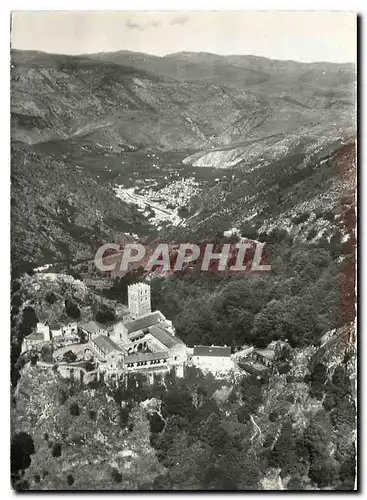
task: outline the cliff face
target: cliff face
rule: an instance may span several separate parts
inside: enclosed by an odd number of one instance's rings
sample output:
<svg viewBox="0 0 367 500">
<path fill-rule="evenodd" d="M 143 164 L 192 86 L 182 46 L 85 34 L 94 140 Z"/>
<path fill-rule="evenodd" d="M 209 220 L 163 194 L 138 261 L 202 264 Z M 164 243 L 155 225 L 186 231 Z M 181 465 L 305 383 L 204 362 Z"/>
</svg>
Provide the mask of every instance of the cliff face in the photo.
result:
<svg viewBox="0 0 367 500">
<path fill-rule="evenodd" d="M 18 384 L 15 407 L 12 417 L 12 434 L 25 432 L 32 436 L 35 452 L 31 457 L 31 462 L 22 479 L 27 482 L 29 490 L 132 490 L 140 488 L 144 484 L 150 486 L 156 477 L 164 471 L 149 442 L 149 423 L 145 412 L 138 404 L 131 412 L 130 420 L 135 428 L 130 432 L 120 424 L 121 408 L 108 393 L 106 387 L 81 387 L 77 384 L 63 379 L 51 368 L 34 367 L 27 365 Z M 78 408 L 77 413 L 69 410 L 73 406 Z M 73 478 L 71 485 L 69 476 Z"/>
<path fill-rule="evenodd" d="M 355 193 L 356 158 L 354 138 L 336 138 L 329 135 L 322 135 L 314 140 L 307 136 L 287 137 L 270 146 L 270 140 L 235 148 L 210 152 L 196 153 L 183 161 L 197 165 L 215 166 L 228 169 L 220 180 L 209 189 L 204 191 L 200 199 L 200 211 L 188 221 L 182 231 L 208 237 L 214 231 L 226 231 L 232 228 L 250 228 L 259 235 L 268 233 L 275 229 L 283 229 L 293 240 L 317 242 L 324 238 L 336 238 L 349 248 L 348 253 L 352 253 L 355 240 Z M 196 210 L 196 206 L 193 202 L 192 215 Z"/>
</svg>

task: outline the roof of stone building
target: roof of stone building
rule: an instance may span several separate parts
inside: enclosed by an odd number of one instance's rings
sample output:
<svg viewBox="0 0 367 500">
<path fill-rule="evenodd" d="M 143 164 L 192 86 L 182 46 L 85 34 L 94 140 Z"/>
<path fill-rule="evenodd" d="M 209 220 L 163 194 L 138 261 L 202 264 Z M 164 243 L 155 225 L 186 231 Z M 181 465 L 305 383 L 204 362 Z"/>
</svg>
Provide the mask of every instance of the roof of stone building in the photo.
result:
<svg viewBox="0 0 367 500">
<path fill-rule="evenodd" d="M 258 354 L 264 357 L 270 361 L 272 361 L 273 360 L 275 356 L 275 352 L 273 350 L 269 349 L 257 349 L 253 351 L 253 353 Z"/>
<path fill-rule="evenodd" d="M 129 334 L 133 333 L 137 331 L 142 330 L 154 325 L 158 324 L 162 319 L 162 314 L 159 310 L 149 314 L 141 317 L 129 322 L 126 322 L 124 326 Z"/>
<path fill-rule="evenodd" d="M 95 321 L 91 321 L 84 323 L 80 324 L 80 327 L 90 333 L 93 334 L 97 333 L 101 330 L 106 330 L 104 326 Z"/>
<path fill-rule="evenodd" d="M 101 335 L 92 340 L 92 344 L 93 343 L 99 347 L 104 353 L 105 354 L 109 354 L 109 353 L 114 351 L 118 351 L 122 352 L 121 348 L 114 342 L 108 337 L 104 335 Z"/>
<path fill-rule="evenodd" d="M 230 357 L 231 355 L 231 349 L 230 347 L 222 346 L 194 346 L 193 356 L 194 354 L 194 356 L 223 357 Z"/>
<path fill-rule="evenodd" d="M 49 323 L 49 326 L 51 330 L 59 330 L 61 327 L 60 323 L 56 322 L 57 321 L 53 321 Z"/>
<path fill-rule="evenodd" d="M 149 331 L 151 334 L 153 336 L 164 345 L 168 348 L 172 348 L 176 345 L 184 345 L 184 343 L 177 337 L 171 334 L 170 332 L 163 328 L 159 325 L 154 325 L 150 327 L 149 326 Z"/>
<path fill-rule="evenodd" d="M 166 351 L 159 351 L 161 352 L 149 353 L 138 353 L 127 356 L 124 360 L 124 363 L 132 363 L 144 361 L 151 361 L 155 360 L 166 359 L 169 357 L 169 353 Z"/>
<path fill-rule="evenodd" d="M 44 334 L 40 332 L 34 332 L 25 337 L 25 340 L 36 341 L 40 340 L 38 341 L 44 340 Z"/>
<path fill-rule="evenodd" d="M 239 363 L 239 367 L 245 370 L 250 373 L 254 373 L 254 371 L 259 371 L 266 372 L 268 369 L 265 365 L 259 362 L 255 362 L 251 360 L 249 361 L 245 360 L 247 361 L 240 361 Z"/>
</svg>

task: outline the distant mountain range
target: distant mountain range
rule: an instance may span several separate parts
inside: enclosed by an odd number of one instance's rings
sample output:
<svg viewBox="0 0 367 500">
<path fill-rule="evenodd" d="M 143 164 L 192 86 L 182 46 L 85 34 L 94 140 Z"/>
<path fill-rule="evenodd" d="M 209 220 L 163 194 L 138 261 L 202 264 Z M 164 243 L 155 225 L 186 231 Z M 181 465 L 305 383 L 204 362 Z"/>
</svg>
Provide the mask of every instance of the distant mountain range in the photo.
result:
<svg viewBox="0 0 367 500">
<path fill-rule="evenodd" d="M 208 192 L 200 216 L 188 225 L 188 232 L 199 223 L 213 230 L 225 215 L 227 224 L 239 223 L 249 217 L 258 228 L 269 216 L 271 225 L 284 214 L 283 225 L 289 229 L 289 220 L 299 211 L 325 206 L 327 210 L 337 205 L 342 183 L 334 168 L 339 149 L 353 143 L 355 128 L 356 70 L 352 64 L 317 63 L 272 60 L 262 57 L 182 52 L 161 57 L 126 51 L 75 56 L 57 55 L 39 52 L 12 50 L 11 89 L 13 160 L 13 236 L 15 254 L 22 252 L 21 259 L 42 261 L 46 256 L 47 234 L 55 234 L 50 259 L 59 258 L 64 252 L 57 242 L 64 240 L 69 247 L 81 246 L 78 230 L 60 225 L 57 217 L 50 216 L 50 203 L 55 211 L 62 191 L 73 207 L 69 222 L 90 229 L 92 220 L 104 227 L 101 236 L 114 232 L 119 211 L 104 203 L 112 194 L 103 193 L 96 179 L 83 178 L 93 198 L 84 197 L 79 177 L 55 156 L 56 148 L 68 149 L 71 142 L 92 152 L 98 147 L 117 155 L 124 151 L 144 150 L 181 151 L 184 164 L 205 167 L 232 167 L 237 175 L 229 194 L 215 195 L 215 189 Z M 132 209 L 119 201 L 120 210 L 129 214 L 129 227 L 143 223 L 137 213 L 131 218 Z M 45 233 L 45 238 L 36 235 L 44 220 L 52 221 Z M 34 150 L 35 145 L 50 143 L 49 152 Z M 24 204 L 28 191 L 34 202 Z M 31 210 L 31 226 L 27 225 L 27 217 Z M 92 199 L 100 200 L 98 211 Z M 307 203 L 316 195 L 317 204 Z M 91 243 L 87 237 L 82 250 Z M 80 210 L 89 216 L 80 216 Z M 118 230 L 127 229 L 120 224 Z"/>
<path fill-rule="evenodd" d="M 162 57 L 130 52 L 104 53 L 85 56 L 64 56 L 13 50 L 12 55 L 12 91 L 13 139 L 31 144 L 42 141 L 82 136 L 107 144 L 118 150 L 121 145 L 132 144 L 169 150 L 211 148 L 245 143 L 250 140 L 257 140 L 278 134 L 308 134 L 319 135 L 322 131 L 333 129 L 335 134 L 353 129 L 353 117 L 355 102 L 355 70 L 351 64 L 312 63 L 308 64 L 289 61 L 277 61 L 251 56 L 219 56 L 212 54 L 180 53 Z"/>
</svg>

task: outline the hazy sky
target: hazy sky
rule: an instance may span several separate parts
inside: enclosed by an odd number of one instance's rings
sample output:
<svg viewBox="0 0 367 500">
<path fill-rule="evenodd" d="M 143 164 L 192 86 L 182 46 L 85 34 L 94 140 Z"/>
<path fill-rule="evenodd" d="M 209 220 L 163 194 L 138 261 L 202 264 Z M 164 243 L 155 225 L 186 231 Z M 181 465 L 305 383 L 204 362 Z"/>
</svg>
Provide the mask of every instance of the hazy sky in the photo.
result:
<svg viewBox="0 0 367 500">
<path fill-rule="evenodd" d="M 131 50 L 160 55 L 181 51 L 210 52 L 221 54 L 253 54 L 278 59 L 290 59 L 302 61 L 322 61 L 347 62 L 356 60 L 356 15 L 351 12 L 333 11 L 167 11 L 17 11 L 12 14 L 12 48 L 38 50 L 53 53 L 76 54 L 106 51 Z"/>
</svg>

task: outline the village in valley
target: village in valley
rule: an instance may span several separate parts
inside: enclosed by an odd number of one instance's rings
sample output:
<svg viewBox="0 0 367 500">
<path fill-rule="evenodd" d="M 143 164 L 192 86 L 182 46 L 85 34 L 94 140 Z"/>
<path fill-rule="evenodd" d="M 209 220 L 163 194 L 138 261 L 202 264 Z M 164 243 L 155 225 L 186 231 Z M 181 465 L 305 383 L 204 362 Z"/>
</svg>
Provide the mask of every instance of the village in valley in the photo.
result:
<svg viewBox="0 0 367 500">
<path fill-rule="evenodd" d="M 231 353 L 231 347 L 224 345 L 196 345 L 190 348 L 177 336 L 172 322 L 158 310 L 151 311 L 151 290 L 149 284 L 139 282 L 128 286 L 128 312 L 107 326 L 93 320 L 86 322 L 70 322 L 62 325 L 48 321 L 38 322 L 33 332 L 24 338 L 21 353 L 42 369 L 54 369 L 64 378 L 78 379 L 85 383 L 102 380 L 127 381 L 129 375 L 138 373 L 144 375 L 147 383 L 154 383 L 156 375 L 163 376 L 173 369 L 177 377 L 183 378 L 187 367 L 193 366 L 205 373 L 210 373 L 217 379 L 232 379 L 247 373 L 257 373 L 259 377 L 267 370 L 272 369 L 274 359 L 287 346 L 287 342 L 274 342 L 265 349 L 257 349 L 252 346 L 245 346 L 235 353 Z M 50 349 L 51 355 L 47 361 L 39 359 L 43 349 Z"/>
</svg>

